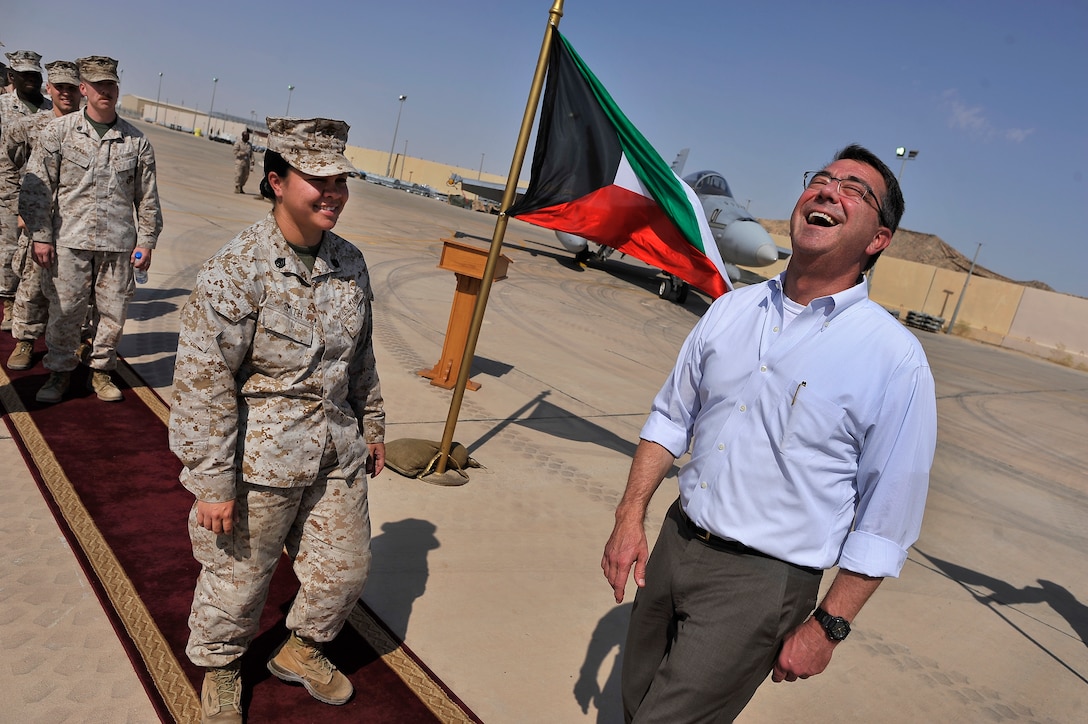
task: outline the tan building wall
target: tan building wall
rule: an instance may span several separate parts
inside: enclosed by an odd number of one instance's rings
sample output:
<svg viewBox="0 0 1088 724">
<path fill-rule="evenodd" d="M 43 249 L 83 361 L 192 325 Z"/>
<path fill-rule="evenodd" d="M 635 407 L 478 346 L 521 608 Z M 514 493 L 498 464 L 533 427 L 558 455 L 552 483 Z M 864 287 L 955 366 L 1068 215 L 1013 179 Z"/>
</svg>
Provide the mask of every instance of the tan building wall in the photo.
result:
<svg viewBox="0 0 1088 724">
<path fill-rule="evenodd" d="M 1004 341 L 1003 346 L 1046 358 L 1065 365 L 1088 370 L 1088 299 L 1057 294 L 1031 288 L 1025 288 L 1016 315 Z"/>
<path fill-rule="evenodd" d="M 1088 299 L 1041 290 L 991 279 L 972 276 L 965 293 L 964 286 L 968 274 L 890 257 L 881 257 L 874 269 L 870 294 L 875 301 L 905 320 L 909 311 L 921 312 L 945 319 L 945 332 L 956 316 L 953 334 L 1020 351 L 1088 371 Z M 767 267 L 749 269 L 767 278 L 777 274 L 788 265 L 786 260 Z M 772 239 L 780 246 L 789 248 L 789 239 L 772 233 Z M 956 311 L 962 294 L 964 299 Z"/>
</svg>

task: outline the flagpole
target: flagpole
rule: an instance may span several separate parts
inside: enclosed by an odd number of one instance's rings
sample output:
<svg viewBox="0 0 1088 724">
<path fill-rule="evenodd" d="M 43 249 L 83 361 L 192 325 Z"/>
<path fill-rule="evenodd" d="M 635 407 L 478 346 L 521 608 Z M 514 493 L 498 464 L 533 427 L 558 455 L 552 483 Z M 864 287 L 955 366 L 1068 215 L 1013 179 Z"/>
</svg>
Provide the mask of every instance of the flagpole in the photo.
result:
<svg viewBox="0 0 1088 724">
<path fill-rule="evenodd" d="M 445 472 L 460 409 L 469 377 L 476 347 L 489 294 L 501 252 L 504 235 L 508 224 L 507 210 L 513 203 L 534 119 L 544 84 L 553 37 L 563 13 L 563 0 L 554 0 L 551 10 L 523 119 L 493 235 L 470 326 L 467 340 L 442 437 L 439 459 L 435 474 L 441 474 Z"/>
</svg>

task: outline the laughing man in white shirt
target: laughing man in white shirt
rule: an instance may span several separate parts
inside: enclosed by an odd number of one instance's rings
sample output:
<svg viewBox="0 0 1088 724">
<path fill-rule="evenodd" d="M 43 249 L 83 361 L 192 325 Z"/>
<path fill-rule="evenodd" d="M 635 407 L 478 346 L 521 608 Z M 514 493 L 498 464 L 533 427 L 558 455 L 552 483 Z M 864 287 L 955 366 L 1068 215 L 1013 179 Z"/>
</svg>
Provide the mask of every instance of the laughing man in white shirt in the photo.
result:
<svg viewBox="0 0 1088 724">
<path fill-rule="evenodd" d="M 713 304 L 689 336 L 645 423 L 601 565 L 619 603 L 633 566 L 637 588 L 624 656 L 622 693 L 627 722 L 728 722 L 737 717 L 769 672 L 775 682 L 800 680 L 822 672 L 862 606 L 886 576 L 897 576 L 920 529 L 937 434 L 934 384 L 925 354 L 915 337 L 868 297 L 863 274 L 888 245 L 903 213 L 904 200 L 893 172 L 871 152 L 855 144 L 844 149 L 821 171 L 809 173 L 791 218 L 792 257 L 788 269 L 775 279 L 726 294 Z M 643 525 L 649 501 L 676 459 L 690 450 L 691 457 L 678 474 L 679 498 L 667 515 L 651 557 Z M 827 594 L 816 606 L 822 571 L 840 567 Z"/>
</svg>

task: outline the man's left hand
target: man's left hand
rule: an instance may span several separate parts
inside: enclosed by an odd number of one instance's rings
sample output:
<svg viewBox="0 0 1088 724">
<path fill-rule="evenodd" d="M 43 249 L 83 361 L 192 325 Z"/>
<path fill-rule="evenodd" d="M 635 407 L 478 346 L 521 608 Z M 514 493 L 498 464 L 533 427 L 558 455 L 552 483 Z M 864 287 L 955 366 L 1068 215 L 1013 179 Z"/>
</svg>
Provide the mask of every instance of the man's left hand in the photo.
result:
<svg viewBox="0 0 1088 724">
<path fill-rule="evenodd" d="M 784 681 L 792 682 L 798 679 L 805 679 L 823 672 L 829 663 L 836 644 L 829 640 L 822 626 L 811 617 L 785 636 L 781 650 L 772 670 L 772 680 L 776 683 Z"/>
</svg>

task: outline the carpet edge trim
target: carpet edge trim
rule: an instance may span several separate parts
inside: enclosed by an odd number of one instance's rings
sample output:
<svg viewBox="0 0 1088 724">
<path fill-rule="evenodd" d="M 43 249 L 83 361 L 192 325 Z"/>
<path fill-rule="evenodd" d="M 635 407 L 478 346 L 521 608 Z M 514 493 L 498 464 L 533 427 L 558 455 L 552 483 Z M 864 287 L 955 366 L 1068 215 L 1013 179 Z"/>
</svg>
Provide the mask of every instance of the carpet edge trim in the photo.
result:
<svg viewBox="0 0 1088 724">
<path fill-rule="evenodd" d="M 405 646 L 393 637 L 363 602 L 359 601 L 352 609 L 348 621 L 365 640 L 378 652 L 385 651 L 381 658 L 405 683 L 438 719 L 446 724 L 473 724 L 479 720 L 466 713 L 465 708 L 452 698 L 446 687 L 442 684 L 407 651 Z"/>
<path fill-rule="evenodd" d="M 9 422 L 21 438 L 22 445 L 37 468 L 39 476 L 93 571 L 132 644 L 139 653 L 148 674 L 175 721 L 190 721 L 199 716 L 199 700 L 196 692 L 119 562 L 92 519 L 16 392 L 5 372 L 0 369 L 0 402 L 6 410 Z"/>
</svg>

